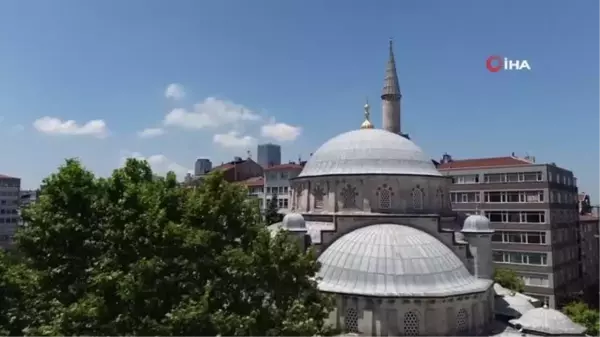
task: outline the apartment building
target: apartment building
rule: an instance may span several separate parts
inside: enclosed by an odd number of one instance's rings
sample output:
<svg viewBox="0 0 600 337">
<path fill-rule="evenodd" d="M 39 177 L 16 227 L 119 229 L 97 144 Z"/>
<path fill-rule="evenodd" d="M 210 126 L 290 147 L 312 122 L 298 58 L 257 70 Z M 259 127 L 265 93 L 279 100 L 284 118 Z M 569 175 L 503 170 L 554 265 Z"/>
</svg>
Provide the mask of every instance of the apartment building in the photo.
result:
<svg viewBox="0 0 600 337">
<path fill-rule="evenodd" d="M 260 165 L 250 158 L 243 159 L 240 157 L 234 157 L 234 160 L 230 162 L 224 163 L 212 169 L 211 172 L 219 170 L 219 171 L 223 172 L 224 179 L 229 182 L 241 182 L 254 177 L 258 177 L 263 175 L 263 169 Z"/>
<path fill-rule="evenodd" d="M 580 274 L 579 276 L 583 283 L 583 300 L 593 307 L 598 307 L 599 298 L 600 272 L 600 246 L 599 242 L 600 238 L 600 233 L 599 229 L 600 223 L 600 219 L 597 215 L 589 214 L 580 215 L 579 222 L 579 234 Z"/>
<path fill-rule="evenodd" d="M 20 201 L 20 178 L 11 177 L 3 175 L 0 175 L 0 247 L 6 249 L 12 247 L 14 235 L 18 227 L 20 219 L 19 209 Z"/>
<path fill-rule="evenodd" d="M 482 212 L 489 218 L 495 231 L 493 238 L 494 266 L 515 270 L 524 280 L 526 294 L 538 298 L 552 307 L 559 307 L 576 293 L 582 292 L 583 285 L 579 273 L 578 223 L 579 219 L 576 180 L 571 171 L 559 167 L 554 164 L 536 164 L 533 157 L 519 158 L 513 155 L 505 157 L 459 160 L 454 160 L 448 155 L 444 155 L 438 167 L 439 171 L 452 177 L 451 199 L 454 210 L 467 213 Z"/>
<path fill-rule="evenodd" d="M 267 205 L 273 197 L 277 197 L 278 206 L 281 212 L 287 212 L 291 204 L 290 198 L 291 194 L 289 179 L 296 177 L 302 171 L 303 165 L 301 162 L 300 164 L 292 162 L 292 163 L 277 165 L 265 168 L 264 179 L 264 201 L 263 205 Z"/>
</svg>

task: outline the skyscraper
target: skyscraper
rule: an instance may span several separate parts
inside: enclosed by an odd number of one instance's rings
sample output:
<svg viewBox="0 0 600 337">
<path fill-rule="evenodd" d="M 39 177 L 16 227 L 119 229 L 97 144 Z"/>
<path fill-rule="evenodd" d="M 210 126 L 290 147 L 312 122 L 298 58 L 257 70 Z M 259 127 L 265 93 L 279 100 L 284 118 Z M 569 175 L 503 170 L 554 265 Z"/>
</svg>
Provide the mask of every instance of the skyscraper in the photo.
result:
<svg viewBox="0 0 600 337">
<path fill-rule="evenodd" d="M 257 152 L 257 163 L 264 167 L 268 167 L 281 164 L 281 147 L 276 144 L 269 143 L 263 144 L 258 145 Z"/>
<path fill-rule="evenodd" d="M 200 158 L 196 160 L 194 168 L 194 175 L 197 176 L 201 176 L 209 172 L 212 168 L 212 162 L 208 159 L 202 158 Z"/>
</svg>

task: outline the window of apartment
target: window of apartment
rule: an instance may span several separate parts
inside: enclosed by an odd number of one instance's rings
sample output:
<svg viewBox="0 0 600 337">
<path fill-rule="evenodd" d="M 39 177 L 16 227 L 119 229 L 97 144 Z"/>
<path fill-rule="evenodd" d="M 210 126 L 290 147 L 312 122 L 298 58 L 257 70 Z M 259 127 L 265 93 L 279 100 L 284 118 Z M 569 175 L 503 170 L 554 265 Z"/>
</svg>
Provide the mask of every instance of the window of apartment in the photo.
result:
<svg viewBox="0 0 600 337">
<path fill-rule="evenodd" d="M 550 173 L 548 173 L 548 181 L 551 182 L 554 180 L 552 179 L 553 175 Z"/>
<path fill-rule="evenodd" d="M 283 179 L 288 179 L 289 175 L 289 172 L 280 172 L 280 178 Z"/>
<path fill-rule="evenodd" d="M 451 201 L 454 203 L 476 203 L 480 202 L 480 193 L 478 192 L 455 192 L 451 193 Z"/>
<path fill-rule="evenodd" d="M 518 182 L 524 180 L 522 179 L 518 179 L 520 178 L 519 175 L 521 174 L 517 173 L 507 173 L 506 176 L 506 182 Z"/>
<path fill-rule="evenodd" d="M 289 186 L 284 186 L 283 188 L 284 192 L 283 190 L 284 193 L 288 193 L 289 188 L 287 187 Z"/>
<path fill-rule="evenodd" d="M 560 183 L 560 174 L 558 173 L 556 173 L 556 182 L 559 183 Z"/>
<path fill-rule="evenodd" d="M 537 265 L 547 265 L 547 253 L 520 252 L 500 251 L 495 250 L 493 253 L 493 258 L 494 262 L 501 263 L 514 264 Z"/>
<path fill-rule="evenodd" d="M 524 177 L 524 181 L 527 182 L 538 181 L 542 181 L 542 172 L 527 172 L 523 173 Z"/>
<path fill-rule="evenodd" d="M 523 280 L 525 285 L 530 286 L 545 287 L 549 287 L 549 280 L 547 275 L 537 275 L 535 276 L 520 276 Z"/>
<path fill-rule="evenodd" d="M 479 175 L 462 175 L 460 176 L 454 176 L 452 179 L 454 184 L 470 184 L 479 183 Z"/>
<path fill-rule="evenodd" d="M 557 198 L 556 201 L 558 203 L 562 203 L 562 195 L 559 191 L 558 193 L 556 193 Z"/>
<path fill-rule="evenodd" d="M 503 173 L 499 173 L 497 174 L 484 174 L 484 182 L 487 183 L 498 183 L 505 182 L 506 176 L 507 175 Z"/>
<path fill-rule="evenodd" d="M 567 177 L 565 176 L 563 176 L 563 184 L 565 184 L 566 186 L 567 182 Z"/>
<path fill-rule="evenodd" d="M 545 211 L 525 211 L 521 212 L 517 211 L 486 211 L 485 214 L 491 222 L 518 223 L 545 223 Z"/>
<path fill-rule="evenodd" d="M 492 242 L 503 243 L 508 243 L 531 244 L 546 244 L 546 232 L 529 232 L 507 231 L 496 231 L 492 237 Z"/>
<path fill-rule="evenodd" d="M 492 203 L 515 203 L 538 202 L 544 202 L 544 195 L 543 191 L 539 190 L 540 191 L 496 191 L 484 192 L 484 198 L 485 202 Z"/>
</svg>

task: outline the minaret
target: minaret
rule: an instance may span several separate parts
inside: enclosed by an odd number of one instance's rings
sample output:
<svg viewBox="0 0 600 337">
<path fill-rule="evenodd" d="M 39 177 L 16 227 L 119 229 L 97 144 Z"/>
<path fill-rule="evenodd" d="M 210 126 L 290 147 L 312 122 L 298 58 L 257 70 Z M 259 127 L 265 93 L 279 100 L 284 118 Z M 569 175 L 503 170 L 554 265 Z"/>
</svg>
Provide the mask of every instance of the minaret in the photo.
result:
<svg viewBox="0 0 600 337">
<path fill-rule="evenodd" d="M 400 101 L 402 96 L 400 92 L 399 83 L 396 68 L 393 50 L 392 40 L 389 41 L 389 57 L 386 70 L 384 84 L 381 97 L 382 101 L 383 123 L 383 129 L 398 134 L 402 135 L 400 118 L 401 112 Z"/>
</svg>

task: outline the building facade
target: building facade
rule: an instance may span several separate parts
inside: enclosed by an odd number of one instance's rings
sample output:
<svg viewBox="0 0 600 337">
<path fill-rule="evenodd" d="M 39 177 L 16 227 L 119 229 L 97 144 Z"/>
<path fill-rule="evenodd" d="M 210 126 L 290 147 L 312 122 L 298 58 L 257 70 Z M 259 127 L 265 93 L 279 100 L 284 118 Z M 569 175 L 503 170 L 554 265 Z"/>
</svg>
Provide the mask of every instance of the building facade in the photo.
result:
<svg viewBox="0 0 600 337">
<path fill-rule="evenodd" d="M 288 211 L 291 205 L 291 198 L 290 179 L 296 178 L 301 171 L 302 171 L 303 165 L 294 163 L 288 163 L 269 167 L 264 169 L 264 193 L 263 195 L 264 199 L 263 204 L 266 208 L 273 197 L 277 197 L 277 202 L 280 212 L 285 213 Z"/>
<path fill-rule="evenodd" d="M 226 163 L 224 163 L 214 168 L 213 168 L 212 172 L 218 170 L 222 172 L 226 181 L 231 182 L 242 182 L 251 178 L 263 176 L 263 167 L 250 158 L 243 159 L 240 157 L 235 157 L 233 161 Z"/>
<path fill-rule="evenodd" d="M 262 144 L 258 145 L 257 150 L 257 163 L 263 167 L 268 167 L 282 164 L 281 163 L 281 147 L 276 144 L 268 143 L 266 144 Z"/>
<path fill-rule="evenodd" d="M 494 262 L 495 268 L 505 268 L 515 270 L 525 281 L 525 293 L 545 301 L 552 307 L 559 307 L 575 293 L 581 292 L 583 286 L 578 272 L 578 196 L 576 182 L 572 172 L 552 164 L 536 164 L 534 157 L 519 158 L 514 156 L 506 157 L 462 160 L 453 160 L 448 155 L 442 159 L 438 168 L 444 174 L 452 178 L 451 199 L 453 210 L 466 213 L 483 212 L 490 220 L 496 232 L 493 237 Z"/>
<path fill-rule="evenodd" d="M 194 176 L 199 177 L 197 176 L 202 176 L 206 174 L 212 170 L 212 163 L 209 159 L 203 158 L 198 158 L 195 163 L 194 168 Z"/>
<path fill-rule="evenodd" d="M 593 307 L 598 307 L 599 297 L 599 290 L 600 282 L 599 277 L 600 271 L 599 267 L 600 263 L 599 254 L 600 249 L 599 242 L 600 238 L 599 233 L 600 220 L 598 216 L 590 214 L 585 215 L 580 215 L 579 222 L 579 238 L 580 248 L 579 252 L 580 258 L 580 274 L 579 276 L 583 283 L 583 298 L 586 303 Z"/>
<path fill-rule="evenodd" d="M 11 177 L 3 175 L 0 175 L 0 247 L 5 249 L 12 247 L 13 243 L 14 235 L 20 223 L 20 215 L 19 211 L 20 203 L 20 178 Z"/>
</svg>

